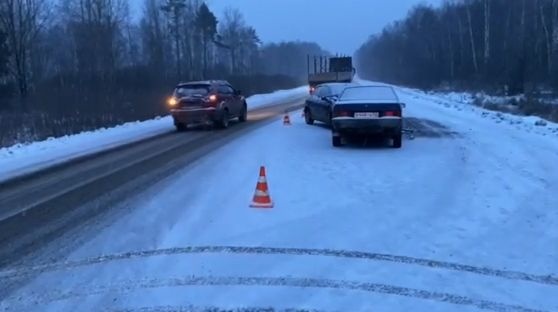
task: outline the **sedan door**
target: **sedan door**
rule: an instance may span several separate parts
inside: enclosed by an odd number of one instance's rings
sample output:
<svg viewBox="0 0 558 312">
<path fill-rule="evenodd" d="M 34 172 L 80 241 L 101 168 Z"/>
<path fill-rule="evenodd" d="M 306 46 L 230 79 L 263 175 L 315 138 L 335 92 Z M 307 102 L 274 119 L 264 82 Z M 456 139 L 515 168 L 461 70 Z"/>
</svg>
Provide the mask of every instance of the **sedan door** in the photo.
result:
<svg viewBox="0 0 558 312">
<path fill-rule="evenodd" d="M 310 114 L 314 120 L 321 120 L 319 119 L 320 105 L 320 99 L 318 96 L 318 94 L 323 87 L 318 87 L 315 91 L 306 101 L 306 105 L 310 113 Z"/>
<path fill-rule="evenodd" d="M 326 98 L 331 95 L 331 89 L 327 86 L 322 86 L 319 91 L 319 92 L 316 93 L 317 97 L 317 101 L 315 119 L 325 123 L 329 123 L 329 114 L 331 106 L 331 102 L 329 102 Z"/>
</svg>

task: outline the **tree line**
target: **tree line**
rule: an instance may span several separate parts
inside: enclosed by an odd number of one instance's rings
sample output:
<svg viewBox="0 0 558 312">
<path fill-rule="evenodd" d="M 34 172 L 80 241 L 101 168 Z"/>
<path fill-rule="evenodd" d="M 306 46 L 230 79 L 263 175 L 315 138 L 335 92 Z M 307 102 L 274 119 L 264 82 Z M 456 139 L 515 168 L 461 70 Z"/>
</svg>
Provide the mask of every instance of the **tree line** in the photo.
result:
<svg viewBox="0 0 558 312">
<path fill-rule="evenodd" d="M 536 91 L 540 89 L 558 89 L 558 0 L 447 0 L 439 7 L 421 4 L 415 7 L 408 13 L 407 17 L 388 26 L 379 34 L 371 36 L 356 53 L 359 73 L 363 77 L 424 88 L 448 87 L 466 89 L 482 89 L 486 91 L 513 94 Z"/>
<path fill-rule="evenodd" d="M 164 101 L 178 81 L 209 79 L 227 79 L 246 94 L 271 91 L 277 89 L 294 87 L 304 83 L 306 73 L 305 54 L 326 54 L 318 44 L 304 42 L 262 43 L 255 28 L 249 25 L 240 11 L 234 8 L 227 8 L 219 18 L 203 0 L 144 0 L 140 16 L 133 16 L 129 5 L 136 0 L 1 0 L 0 5 L 0 146 L 20 140 L 30 140 L 67 134 L 103 126 L 108 126 L 131 120 L 144 119 L 166 113 Z"/>
</svg>

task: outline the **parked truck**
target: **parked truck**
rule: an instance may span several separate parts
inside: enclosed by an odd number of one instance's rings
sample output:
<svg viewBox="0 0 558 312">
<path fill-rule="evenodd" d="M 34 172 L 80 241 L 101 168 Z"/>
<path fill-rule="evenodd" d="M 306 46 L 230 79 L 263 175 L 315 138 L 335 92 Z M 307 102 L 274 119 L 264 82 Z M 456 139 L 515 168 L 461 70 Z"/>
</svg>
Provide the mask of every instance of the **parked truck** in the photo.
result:
<svg viewBox="0 0 558 312">
<path fill-rule="evenodd" d="M 352 57 L 341 56 L 343 57 L 336 56 L 334 57 L 320 56 L 313 56 L 307 55 L 308 81 L 310 93 L 311 95 L 318 84 L 334 82 L 352 82 L 353 79 L 356 72 L 352 62 Z"/>
</svg>

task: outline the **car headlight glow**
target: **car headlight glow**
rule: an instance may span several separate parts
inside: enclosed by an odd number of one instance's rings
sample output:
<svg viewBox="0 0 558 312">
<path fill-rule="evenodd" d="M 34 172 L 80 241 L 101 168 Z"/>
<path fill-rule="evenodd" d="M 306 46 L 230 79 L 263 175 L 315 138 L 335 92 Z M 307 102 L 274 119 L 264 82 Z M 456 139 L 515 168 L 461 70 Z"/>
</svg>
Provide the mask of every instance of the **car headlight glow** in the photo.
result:
<svg viewBox="0 0 558 312">
<path fill-rule="evenodd" d="M 178 100 L 174 97 L 170 97 L 168 100 L 168 105 L 171 106 L 176 106 L 178 104 Z"/>
</svg>

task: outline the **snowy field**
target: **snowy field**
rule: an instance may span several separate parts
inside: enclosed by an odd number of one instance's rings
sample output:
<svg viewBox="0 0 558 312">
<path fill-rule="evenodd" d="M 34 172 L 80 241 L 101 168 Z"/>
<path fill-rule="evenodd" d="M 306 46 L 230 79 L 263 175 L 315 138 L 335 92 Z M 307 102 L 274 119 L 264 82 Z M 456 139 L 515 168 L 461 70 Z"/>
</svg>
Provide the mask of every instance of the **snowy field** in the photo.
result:
<svg viewBox="0 0 558 312">
<path fill-rule="evenodd" d="M 522 116 L 485 109 L 474 105 L 475 97 L 473 93 L 459 92 L 451 92 L 447 93 L 437 92 L 424 92 L 417 90 L 410 90 L 416 95 L 433 101 L 441 105 L 450 106 L 460 109 L 470 109 L 479 113 L 483 114 L 483 117 L 492 118 L 500 122 L 508 123 L 516 125 L 529 131 L 534 129 L 538 132 L 544 134 L 553 133 L 558 135 L 558 124 L 548 121 L 536 116 Z M 483 105 L 496 105 L 509 106 L 510 101 L 521 101 L 525 96 L 491 96 L 484 94 L 477 94 L 482 99 Z M 550 102 L 558 105 L 558 99 Z"/>
<path fill-rule="evenodd" d="M 141 122 L 131 122 L 111 128 L 104 128 L 74 135 L 57 138 L 51 138 L 47 140 L 24 145 L 20 144 L 5 148 L 0 148 L 0 181 L 55 165 L 73 159 L 126 144 L 142 140 L 162 134 L 174 131 L 174 125 L 171 117 L 167 116 Z M 282 103 L 302 98 L 308 94 L 308 86 L 287 90 L 281 90 L 271 93 L 254 95 L 247 98 L 248 108 L 252 109 L 271 104 Z"/>
<path fill-rule="evenodd" d="M 293 126 L 283 126 L 280 120 L 238 139 L 125 203 L 130 212 L 101 231 L 68 238 L 64 244 L 80 241 L 78 249 L 62 265 L 47 265 L 0 272 L 0 278 L 38 274 L 29 283 L 0 304 L 6 311 L 203 311 L 212 307 L 224 309 L 273 307 L 279 310 L 292 308 L 325 311 L 558 311 L 558 199 L 555 191 L 558 184 L 558 136 L 495 119 L 472 107 L 464 107 L 457 103 L 441 103 L 422 93 L 400 88 L 401 99 L 407 104 L 406 115 L 438 128 L 438 135 L 405 140 L 402 148 L 352 146 L 332 148 L 329 129 L 306 125 L 299 113 L 292 115 Z M 266 165 L 271 196 L 276 206 L 272 209 L 249 209 L 260 165 Z"/>
</svg>

